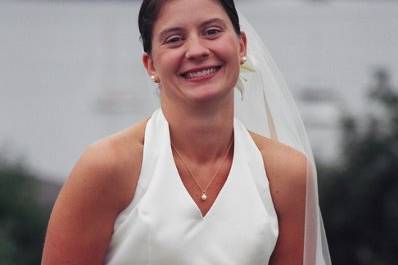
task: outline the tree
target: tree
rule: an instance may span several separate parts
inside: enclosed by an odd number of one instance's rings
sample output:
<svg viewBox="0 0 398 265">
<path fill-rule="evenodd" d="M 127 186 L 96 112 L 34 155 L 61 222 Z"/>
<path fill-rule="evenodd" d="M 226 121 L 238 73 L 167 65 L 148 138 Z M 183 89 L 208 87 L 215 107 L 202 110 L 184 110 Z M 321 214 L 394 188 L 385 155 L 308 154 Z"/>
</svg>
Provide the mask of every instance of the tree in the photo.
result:
<svg viewBox="0 0 398 265">
<path fill-rule="evenodd" d="M 374 112 L 368 116 L 368 122 L 361 128 L 353 117 L 346 116 L 342 119 L 343 135 L 343 157 L 345 162 L 338 166 L 328 167 L 324 165 L 319 167 L 321 201 L 333 264 L 338 265 L 348 264 L 353 265 L 385 265 L 395 264 L 398 257 L 398 231 L 397 227 L 398 221 L 398 94 L 390 85 L 388 72 L 384 69 L 378 69 L 375 73 L 375 84 L 370 89 L 370 107 Z"/>
<path fill-rule="evenodd" d="M 17 164 L 11 164 L 4 161 L 0 160 L 0 264 L 5 265 L 35 265 L 40 264 L 44 235 L 49 213 L 49 209 L 43 209 L 36 200 L 37 196 L 36 192 L 37 184 L 34 177 L 22 166 Z"/>
</svg>

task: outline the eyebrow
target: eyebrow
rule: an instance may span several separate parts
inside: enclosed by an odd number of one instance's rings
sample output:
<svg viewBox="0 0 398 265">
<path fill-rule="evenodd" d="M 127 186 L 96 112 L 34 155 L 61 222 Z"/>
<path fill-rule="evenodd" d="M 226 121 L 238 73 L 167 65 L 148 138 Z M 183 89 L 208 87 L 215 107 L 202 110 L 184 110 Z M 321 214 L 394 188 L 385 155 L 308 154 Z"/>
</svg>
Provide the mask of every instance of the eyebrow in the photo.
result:
<svg viewBox="0 0 398 265">
<path fill-rule="evenodd" d="M 159 35 L 159 39 L 161 40 L 168 34 L 172 32 L 182 31 L 184 29 L 181 27 L 170 27 L 172 28 L 167 28 L 161 31 L 161 32 Z M 210 19 L 205 21 L 206 22 L 201 23 L 200 27 L 204 27 L 208 25 L 208 24 L 217 23 L 221 23 L 222 25 L 222 26 L 226 27 L 226 24 L 224 20 L 219 18 L 214 18 Z"/>
<path fill-rule="evenodd" d="M 225 28 L 226 24 L 225 21 L 223 19 L 217 18 L 212 18 L 214 19 L 210 19 L 206 21 L 201 24 L 201 27 L 203 27 L 209 24 L 216 23 L 221 23 Z"/>
</svg>

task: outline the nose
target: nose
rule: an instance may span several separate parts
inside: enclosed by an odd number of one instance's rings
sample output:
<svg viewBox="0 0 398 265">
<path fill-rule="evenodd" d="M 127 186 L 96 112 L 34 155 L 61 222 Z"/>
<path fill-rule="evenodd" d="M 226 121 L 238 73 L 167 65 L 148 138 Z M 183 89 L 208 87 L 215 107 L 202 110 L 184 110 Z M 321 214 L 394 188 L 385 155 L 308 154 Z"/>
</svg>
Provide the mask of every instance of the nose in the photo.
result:
<svg viewBox="0 0 398 265">
<path fill-rule="evenodd" d="M 210 53 L 210 50 L 206 46 L 203 39 L 202 41 L 199 36 L 193 36 L 195 37 L 191 37 L 187 43 L 187 48 L 186 53 L 185 55 L 186 59 L 195 60 L 202 60 L 208 57 Z"/>
</svg>

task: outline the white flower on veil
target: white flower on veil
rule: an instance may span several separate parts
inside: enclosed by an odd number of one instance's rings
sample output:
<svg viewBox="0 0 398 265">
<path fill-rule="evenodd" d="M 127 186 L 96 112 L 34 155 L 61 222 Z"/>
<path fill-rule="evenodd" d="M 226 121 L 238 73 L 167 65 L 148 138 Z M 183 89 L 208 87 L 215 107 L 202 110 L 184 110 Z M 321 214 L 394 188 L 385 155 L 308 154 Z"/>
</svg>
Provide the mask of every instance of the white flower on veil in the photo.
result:
<svg viewBox="0 0 398 265">
<path fill-rule="evenodd" d="M 240 66 L 240 72 L 236 87 L 239 91 L 241 95 L 241 100 L 245 99 L 244 98 L 245 87 L 245 83 L 249 81 L 248 80 L 245 76 L 256 71 L 253 66 L 248 62 L 250 61 L 246 61 L 245 63 Z"/>
</svg>

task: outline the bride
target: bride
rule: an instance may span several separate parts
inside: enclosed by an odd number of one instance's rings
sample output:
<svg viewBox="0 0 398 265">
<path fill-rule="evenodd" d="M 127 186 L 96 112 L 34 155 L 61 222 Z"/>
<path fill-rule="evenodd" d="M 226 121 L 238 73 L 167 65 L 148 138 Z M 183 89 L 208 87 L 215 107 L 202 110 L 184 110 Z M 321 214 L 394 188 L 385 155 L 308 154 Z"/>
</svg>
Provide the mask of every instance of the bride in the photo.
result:
<svg viewBox="0 0 398 265">
<path fill-rule="evenodd" d="M 143 63 L 150 77 L 159 86 L 161 107 L 150 117 L 120 132 L 99 141 L 89 147 L 73 169 L 56 202 L 49 222 L 43 254 L 42 264 L 119 264 L 270 264 L 274 265 L 315 264 L 330 264 L 318 207 L 315 169 L 303 128 L 291 101 L 277 73 L 268 71 L 273 67 L 270 57 L 265 56 L 260 41 L 247 23 L 247 32 L 241 31 L 238 15 L 232 0 L 143 0 L 139 16 L 139 26 L 144 48 Z M 235 87 L 238 82 L 244 103 L 237 103 Z M 252 72 L 254 82 L 244 78 L 239 79 L 244 70 Z M 284 119 L 286 113 L 291 113 L 292 120 Z M 242 122 L 238 117 L 242 112 Z"/>
</svg>

